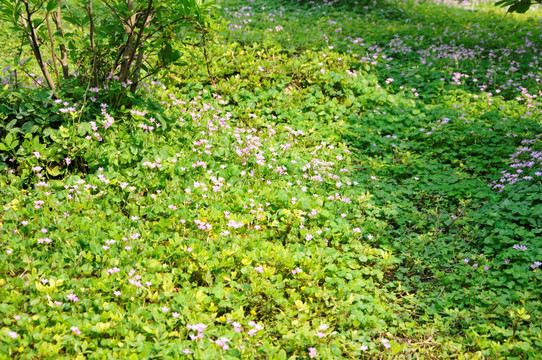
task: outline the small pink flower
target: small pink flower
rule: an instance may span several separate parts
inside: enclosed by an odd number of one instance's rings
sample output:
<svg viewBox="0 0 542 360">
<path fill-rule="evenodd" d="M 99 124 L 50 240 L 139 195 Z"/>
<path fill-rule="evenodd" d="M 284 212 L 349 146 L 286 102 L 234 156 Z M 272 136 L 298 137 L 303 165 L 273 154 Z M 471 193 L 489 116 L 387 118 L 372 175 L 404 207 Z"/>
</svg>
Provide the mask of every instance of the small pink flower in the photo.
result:
<svg viewBox="0 0 542 360">
<path fill-rule="evenodd" d="M 311 348 L 308 348 L 309 353 L 309 357 L 311 358 L 315 358 L 317 355 L 317 350 L 313 347 L 309 347 Z"/>
<path fill-rule="evenodd" d="M 47 238 L 41 238 L 37 240 L 38 244 L 47 243 L 51 243 L 52 241 L 51 239 Z"/>
<path fill-rule="evenodd" d="M 241 324 L 237 322 L 233 322 L 232 324 L 234 328 L 234 331 L 238 333 L 240 333 L 242 330 Z"/>
<path fill-rule="evenodd" d="M 253 336 L 257 334 L 260 330 L 263 330 L 263 326 L 260 325 L 253 321 L 250 321 L 248 324 L 248 325 L 254 327 L 247 332 L 247 333 L 249 336 Z"/>
<path fill-rule="evenodd" d="M 78 327 L 74 326 L 72 326 L 71 329 L 75 334 L 80 335 L 81 335 L 81 332 Z"/>
<path fill-rule="evenodd" d="M 195 331 L 202 332 L 208 327 L 205 324 L 199 323 L 194 325 L 188 324 L 186 325 L 189 330 L 193 330 Z"/>
<path fill-rule="evenodd" d="M 383 347 L 390 348 L 391 348 L 391 345 L 388 339 L 384 338 L 382 340 L 381 338 L 381 343 L 385 346 Z"/>
<path fill-rule="evenodd" d="M 70 294 L 66 296 L 68 300 L 75 302 L 78 302 L 79 300 L 79 298 L 74 294 Z"/>
<path fill-rule="evenodd" d="M 9 337 L 10 337 L 14 339 L 18 337 L 19 336 L 17 332 L 13 331 L 11 331 L 8 333 Z"/>
<path fill-rule="evenodd" d="M 214 341 L 218 346 L 222 347 L 223 350 L 227 350 L 229 349 L 229 345 L 226 343 L 231 340 L 230 339 L 223 337 L 220 338 Z"/>
</svg>

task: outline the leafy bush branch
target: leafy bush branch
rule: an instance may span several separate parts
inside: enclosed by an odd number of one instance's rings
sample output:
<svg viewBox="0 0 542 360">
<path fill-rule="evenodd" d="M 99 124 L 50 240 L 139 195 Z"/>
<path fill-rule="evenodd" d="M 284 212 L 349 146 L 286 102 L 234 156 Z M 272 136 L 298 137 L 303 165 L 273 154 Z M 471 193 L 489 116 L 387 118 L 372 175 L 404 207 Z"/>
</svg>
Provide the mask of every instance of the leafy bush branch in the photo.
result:
<svg viewBox="0 0 542 360">
<path fill-rule="evenodd" d="M 28 45 L 45 81 L 42 85 L 53 91 L 73 81 L 99 88 L 113 81 L 118 81 L 122 86 L 134 93 L 142 79 L 157 73 L 180 60 L 182 53 L 172 43 L 180 37 L 188 36 L 190 32 L 198 34 L 205 46 L 206 27 L 209 13 L 216 4 L 212 0 L 50 0 L 0 0 L 0 19 L 11 25 L 13 32 L 22 37 L 22 43 Z M 209 65 L 207 69 L 210 75 Z"/>
</svg>

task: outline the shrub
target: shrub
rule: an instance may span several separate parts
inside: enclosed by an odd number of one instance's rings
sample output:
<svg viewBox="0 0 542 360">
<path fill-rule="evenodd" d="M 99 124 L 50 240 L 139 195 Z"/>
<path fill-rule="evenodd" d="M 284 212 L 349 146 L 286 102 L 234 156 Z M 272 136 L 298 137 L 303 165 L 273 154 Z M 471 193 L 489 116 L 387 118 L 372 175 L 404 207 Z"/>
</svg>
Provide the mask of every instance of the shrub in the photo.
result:
<svg viewBox="0 0 542 360">
<path fill-rule="evenodd" d="M 174 64 L 180 64 L 182 53 L 173 42 L 188 36 L 198 36 L 204 44 L 209 11 L 214 7 L 214 0 L 118 0 L 114 1 L 78 0 L 0 0 L 0 22 L 11 27 L 11 32 L 23 39 L 12 66 L 4 68 L 3 85 L 0 94 L 0 136 L 4 140 L 0 145 L 0 162 L 17 168 L 22 159 L 32 154 L 38 143 L 44 144 L 55 142 L 51 137 L 58 128 L 67 122 L 96 121 L 112 115 L 115 110 L 132 106 L 136 98 L 135 92 L 145 78 L 152 76 Z M 57 153 L 59 162 L 67 156 L 67 150 L 74 150 L 74 144 Z M 32 73 L 39 68 L 41 77 Z M 30 142 L 26 148 L 21 146 L 25 141 Z M 91 129 L 79 129 L 81 134 Z M 29 54 L 32 61 L 27 60 Z"/>
<path fill-rule="evenodd" d="M 45 86 L 54 91 L 63 85 L 74 81 L 79 85 L 86 84 L 88 88 L 105 88 L 117 80 L 125 88 L 135 91 L 141 79 L 156 73 L 170 65 L 178 62 L 181 56 L 181 52 L 174 48 L 173 41 L 186 29 L 194 30 L 205 36 L 206 16 L 214 5 L 214 0 L 117 0 L 113 1 L 77 0 L 0 0 L 0 19 L 10 25 L 14 34 L 23 37 L 23 44 L 28 45 L 35 61 L 43 76 L 43 81 L 34 78 L 35 84 Z"/>
</svg>

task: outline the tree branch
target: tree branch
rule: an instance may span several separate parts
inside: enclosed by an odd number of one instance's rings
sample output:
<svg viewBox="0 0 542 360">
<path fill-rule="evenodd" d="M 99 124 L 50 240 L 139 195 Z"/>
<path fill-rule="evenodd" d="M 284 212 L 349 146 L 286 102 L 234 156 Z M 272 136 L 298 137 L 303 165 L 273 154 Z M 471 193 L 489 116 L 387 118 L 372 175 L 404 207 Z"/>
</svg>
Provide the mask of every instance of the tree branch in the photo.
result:
<svg viewBox="0 0 542 360">
<path fill-rule="evenodd" d="M 52 32 L 49 20 L 49 14 L 46 14 L 46 20 L 49 38 L 51 47 L 52 59 L 55 73 L 57 78 L 57 82 L 60 83 L 60 78 L 56 62 L 57 57 L 54 50 L 54 42 L 52 34 Z"/>
<path fill-rule="evenodd" d="M 23 22 L 23 26 L 28 29 L 29 41 L 35 57 L 38 63 L 46 81 L 50 89 L 54 91 L 56 87 L 54 82 L 42 57 L 39 43 L 35 28 L 32 22 L 32 12 L 29 5 L 28 0 L 21 0 L 25 7 L 27 17 L 25 20 L 24 16 L 21 16 L 21 21 Z"/>
<path fill-rule="evenodd" d="M 123 66 L 121 66 L 121 71 L 119 81 L 122 82 L 126 82 L 129 78 L 131 65 L 138 51 L 141 52 L 143 51 L 142 40 L 144 31 L 147 27 L 149 23 L 149 18 L 151 17 L 153 10 L 153 0 L 149 0 L 147 7 L 144 12 L 143 18 L 136 19 L 134 26 L 137 28 L 139 23 L 139 31 L 136 38 L 135 43 L 132 44 L 132 48 L 126 48 L 130 50 L 127 58 L 123 59 Z M 137 87 L 137 85 L 130 87 L 135 89 Z"/>
<path fill-rule="evenodd" d="M 65 46 L 61 41 L 59 45 L 60 53 L 60 61 L 62 68 L 64 80 L 69 78 L 69 67 L 67 55 L 67 51 Z M 64 31 L 61 22 L 61 7 L 62 2 L 61 0 L 57 0 L 59 5 L 57 9 L 56 16 L 54 14 L 53 17 L 57 31 L 60 35 L 61 38 L 64 38 Z"/>
<path fill-rule="evenodd" d="M 90 25 L 89 29 L 90 33 L 90 39 L 92 55 L 92 69 L 93 83 L 94 87 L 98 87 L 97 61 L 96 56 L 96 47 L 94 35 L 95 29 L 94 21 L 92 4 L 92 0 L 88 0 L 88 12 Z"/>
</svg>

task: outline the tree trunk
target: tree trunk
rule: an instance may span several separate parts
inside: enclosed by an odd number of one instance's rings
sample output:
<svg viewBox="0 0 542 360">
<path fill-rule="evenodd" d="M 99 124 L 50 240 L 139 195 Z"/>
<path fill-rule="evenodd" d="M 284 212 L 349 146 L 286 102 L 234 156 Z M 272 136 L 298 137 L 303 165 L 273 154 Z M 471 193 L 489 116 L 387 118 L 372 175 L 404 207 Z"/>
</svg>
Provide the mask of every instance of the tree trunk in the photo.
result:
<svg viewBox="0 0 542 360">
<path fill-rule="evenodd" d="M 138 85 L 141 69 L 143 63 L 144 57 L 144 44 L 142 44 L 138 53 L 136 57 L 136 63 L 135 70 L 132 76 L 132 83 L 130 89 L 132 93 L 136 91 Z"/>
<path fill-rule="evenodd" d="M 35 57 L 39 65 L 43 75 L 50 89 L 54 91 L 56 87 L 54 82 L 42 57 L 38 40 L 37 34 L 32 22 L 32 13 L 29 5 L 28 0 L 22 0 L 25 7 L 27 17 L 26 20 L 22 14 L 21 19 L 22 23 L 26 30 L 29 41 Z"/>
<path fill-rule="evenodd" d="M 123 55 L 123 63 L 121 66 L 120 82 L 125 82 L 130 78 L 130 69 L 133 61 L 136 57 L 137 53 L 138 62 L 143 60 L 144 47 L 143 40 L 143 34 L 145 29 L 149 24 L 153 16 L 153 0 L 149 0 L 147 8 L 144 10 L 142 18 L 139 17 L 135 14 L 131 17 L 129 22 L 131 30 L 129 41 L 129 44 L 125 47 Z M 137 86 L 137 79 L 136 84 L 132 84 L 131 91 L 133 92 Z M 136 70 L 132 74 L 139 72 L 138 65 L 140 68 L 141 62 L 136 66 Z M 139 26 L 139 31 L 136 37 L 135 29 Z M 124 66 L 125 60 L 127 65 Z"/>
<path fill-rule="evenodd" d="M 135 51 L 135 37 L 134 39 L 136 24 L 137 16 L 134 12 L 135 8 L 134 5 L 133 0 L 128 0 L 128 9 L 132 14 L 127 22 L 126 30 L 125 30 L 128 35 L 128 38 L 123 49 L 119 79 L 120 83 L 125 83 L 128 79 L 130 70 L 131 62 L 133 58 L 132 55 Z"/>
</svg>

